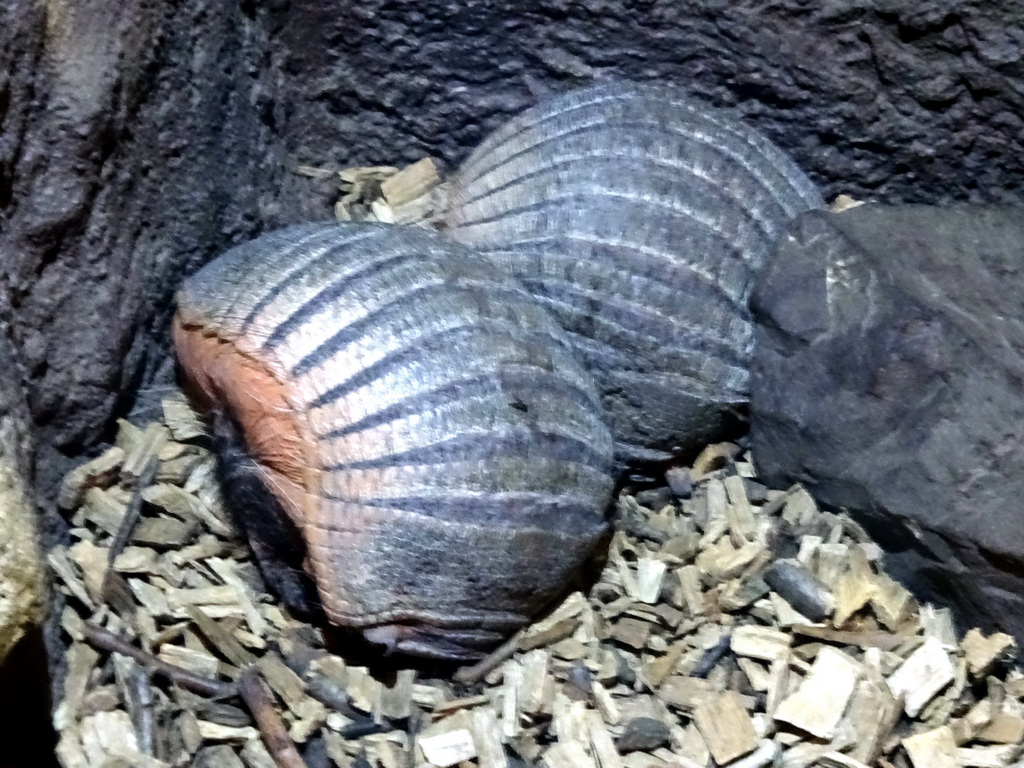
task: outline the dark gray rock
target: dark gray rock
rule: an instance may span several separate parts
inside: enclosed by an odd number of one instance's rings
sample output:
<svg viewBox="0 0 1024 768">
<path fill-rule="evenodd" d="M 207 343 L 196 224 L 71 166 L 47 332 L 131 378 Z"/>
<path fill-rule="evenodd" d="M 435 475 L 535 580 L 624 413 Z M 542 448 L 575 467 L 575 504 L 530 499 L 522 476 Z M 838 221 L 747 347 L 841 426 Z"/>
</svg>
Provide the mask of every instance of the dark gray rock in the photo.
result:
<svg viewBox="0 0 1024 768">
<path fill-rule="evenodd" d="M 688 499 L 692 496 L 693 490 L 692 476 L 688 467 L 672 467 L 665 471 L 665 479 L 670 489 L 675 496 L 682 499 Z"/>
<path fill-rule="evenodd" d="M 804 482 L 821 503 L 849 509 L 889 552 L 889 568 L 925 598 L 955 606 L 963 623 L 1002 629 L 1024 639 L 1024 265 L 1024 209 L 971 207 L 865 206 L 839 214 L 813 213 L 798 219 L 756 287 L 752 307 L 757 323 L 751 411 L 753 448 L 761 475 L 771 483 Z"/>
<path fill-rule="evenodd" d="M 668 726 L 660 720 L 644 717 L 639 717 L 631 720 L 625 725 L 625 730 L 616 743 L 616 747 L 620 754 L 625 754 L 636 751 L 651 751 L 667 744 L 671 737 Z"/>
<path fill-rule="evenodd" d="M 626 729 L 614 744 L 620 755 L 625 755 L 632 752 L 650 752 L 668 743 L 672 736 L 667 725 L 661 721 L 653 718 L 634 718 L 626 724 Z"/>
</svg>

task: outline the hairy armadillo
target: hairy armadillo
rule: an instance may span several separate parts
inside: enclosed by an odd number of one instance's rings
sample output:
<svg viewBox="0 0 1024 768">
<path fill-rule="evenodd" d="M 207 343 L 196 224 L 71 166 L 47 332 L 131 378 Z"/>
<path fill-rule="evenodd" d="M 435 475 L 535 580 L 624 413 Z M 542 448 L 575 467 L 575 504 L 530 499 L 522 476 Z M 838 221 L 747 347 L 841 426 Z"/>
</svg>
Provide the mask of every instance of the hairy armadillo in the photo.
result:
<svg viewBox="0 0 1024 768">
<path fill-rule="evenodd" d="M 746 401 L 752 328 L 747 306 L 752 279 L 787 221 L 802 211 L 823 206 L 821 196 L 804 174 L 770 141 L 729 115 L 671 88 L 615 83 L 588 87 L 552 99 L 524 112 L 487 138 L 452 177 L 450 201 L 442 225 L 451 237 L 488 253 L 550 309 L 569 334 L 579 357 L 596 377 L 622 459 L 661 460 L 719 436 Z"/>
<path fill-rule="evenodd" d="M 197 272 L 181 287 L 173 330 L 176 350 L 190 393 L 236 442 L 225 450 L 227 480 L 248 500 L 255 485 L 271 491 L 239 515 L 252 538 L 274 538 L 270 550 L 297 542 L 329 620 L 359 630 L 369 639 L 407 653 L 453 659 L 472 658 L 524 623 L 562 590 L 603 533 L 612 484 L 613 445 L 592 379 L 575 361 L 568 341 L 555 321 L 517 284 L 465 248 L 426 231 L 370 224 L 316 225 L 289 227 L 232 249 Z M 263 551 L 264 570 L 286 577 L 269 556 Z"/>
</svg>

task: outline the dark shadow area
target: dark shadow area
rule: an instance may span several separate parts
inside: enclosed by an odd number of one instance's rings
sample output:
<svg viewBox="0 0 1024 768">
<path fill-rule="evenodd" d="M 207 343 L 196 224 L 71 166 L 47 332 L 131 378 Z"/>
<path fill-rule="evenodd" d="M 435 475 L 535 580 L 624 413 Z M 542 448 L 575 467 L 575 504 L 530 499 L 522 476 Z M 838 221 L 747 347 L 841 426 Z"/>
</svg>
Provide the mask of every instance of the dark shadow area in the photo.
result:
<svg viewBox="0 0 1024 768">
<path fill-rule="evenodd" d="M 18 643 L 0 667 L 0 743 L 5 744 L 0 762 L 0 768 L 56 768 L 59 764 L 55 756 L 56 737 L 51 725 L 50 713 L 49 682 L 46 657 L 41 630 L 33 630 Z"/>
</svg>

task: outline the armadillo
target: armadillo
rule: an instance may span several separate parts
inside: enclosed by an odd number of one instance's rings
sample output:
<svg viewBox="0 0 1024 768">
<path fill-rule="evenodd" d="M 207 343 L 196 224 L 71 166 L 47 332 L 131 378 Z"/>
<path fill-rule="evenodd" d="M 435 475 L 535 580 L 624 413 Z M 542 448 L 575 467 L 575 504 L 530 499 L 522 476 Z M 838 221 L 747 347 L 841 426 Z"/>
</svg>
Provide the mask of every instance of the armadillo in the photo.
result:
<svg viewBox="0 0 1024 768">
<path fill-rule="evenodd" d="M 747 305 L 752 281 L 787 221 L 800 212 L 824 205 L 821 196 L 803 172 L 765 137 L 728 114 L 670 87 L 616 83 L 592 86 L 550 99 L 520 114 L 487 138 L 454 174 L 442 228 L 451 237 L 487 253 L 543 303 L 569 333 L 578 356 L 596 377 L 620 456 L 627 461 L 666 459 L 721 436 L 746 403 L 752 327 Z"/>
<path fill-rule="evenodd" d="M 272 517 L 251 527 L 281 538 L 271 548 L 296 540 L 328 619 L 400 652 L 452 659 L 474 658 L 527 621 L 561 592 L 602 535 L 612 486 L 613 445 L 593 381 L 575 359 L 562 329 L 522 288 L 469 249 L 425 230 L 351 223 L 299 225 L 276 231 L 229 250 L 187 279 L 179 291 L 172 335 L 184 379 L 195 402 L 234 438 L 227 476 L 251 490 L 254 478 L 268 493 L 239 510 L 241 520 Z"/>
</svg>

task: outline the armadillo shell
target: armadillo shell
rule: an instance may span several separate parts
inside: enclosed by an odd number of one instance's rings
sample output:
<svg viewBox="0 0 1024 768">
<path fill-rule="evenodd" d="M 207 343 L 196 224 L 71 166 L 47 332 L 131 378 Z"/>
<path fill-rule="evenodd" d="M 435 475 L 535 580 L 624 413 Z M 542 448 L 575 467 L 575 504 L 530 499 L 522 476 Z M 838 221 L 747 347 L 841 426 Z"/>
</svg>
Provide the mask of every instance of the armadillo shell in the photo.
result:
<svg viewBox="0 0 1024 768">
<path fill-rule="evenodd" d="M 602 533 L 611 489 L 612 442 L 592 380 L 576 362 L 560 327 L 520 286 L 464 247 L 423 230 L 369 224 L 317 225 L 289 227 L 230 250 L 188 279 L 180 290 L 174 328 L 176 350 L 189 387 L 205 410 L 225 409 L 240 426 L 249 455 L 263 468 L 267 485 L 301 533 L 307 548 L 307 563 L 330 621 L 361 629 L 367 637 L 411 653 L 463 658 L 476 654 L 525 622 L 561 591 Z"/>
<path fill-rule="evenodd" d="M 670 88 L 616 83 L 573 91 L 529 109 L 487 138 L 454 175 L 444 227 L 453 238 L 489 253 L 548 307 L 571 336 L 578 355 L 596 377 L 621 457 L 663 458 L 716 438 L 736 407 L 746 403 L 752 329 L 747 304 L 752 280 L 789 218 L 824 203 L 807 177 L 771 141 L 724 113 Z"/>
</svg>

